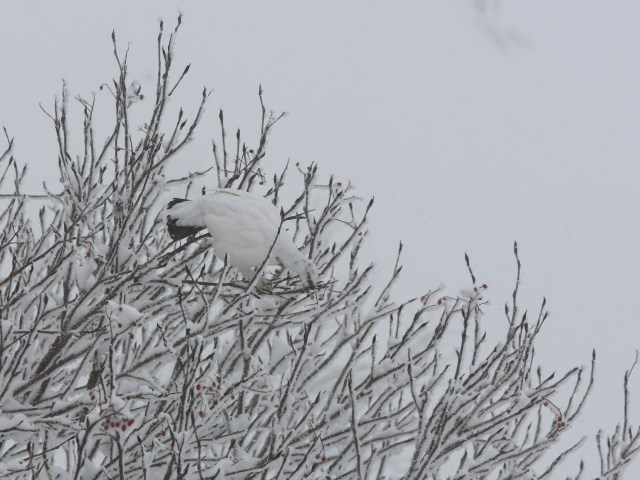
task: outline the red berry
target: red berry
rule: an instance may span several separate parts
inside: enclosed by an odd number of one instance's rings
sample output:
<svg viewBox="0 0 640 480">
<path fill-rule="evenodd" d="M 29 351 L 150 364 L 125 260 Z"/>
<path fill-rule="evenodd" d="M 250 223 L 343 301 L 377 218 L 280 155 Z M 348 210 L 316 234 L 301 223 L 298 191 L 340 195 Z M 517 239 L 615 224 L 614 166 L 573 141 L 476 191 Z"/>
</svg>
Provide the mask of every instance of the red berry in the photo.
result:
<svg viewBox="0 0 640 480">
<path fill-rule="evenodd" d="M 171 215 L 167 215 L 166 218 L 169 220 L 172 218 Z"/>
<path fill-rule="evenodd" d="M 134 419 L 129 419 L 127 423 L 129 424 L 127 425 L 132 425 L 134 423 Z"/>
<path fill-rule="evenodd" d="M 544 406 L 548 406 L 550 404 L 546 401 L 544 402 L 543 403 Z"/>
<path fill-rule="evenodd" d="M 198 414 L 200 417 L 204 417 L 205 416 L 205 412 L 203 411 L 199 411 Z"/>
<path fill-rule="evenodd" d="M 127 430 L 127 426 L 126 425 L 122 425 L 121 428 L 122 431 L 126 431 Z"/>
<path fill-rule="evenodd" d="M 201 389 L 201 385 L 200 384 L 196 384 L 196 389 L 199 390 Z"/>
<path fill-rule="evenodd" d="M 482 288 L 487 289 L 488 287 L 486 283 L 482 285 Z"/>
<path fill-rule="evenodd" d="M 105 430 L 108 430 L 109 426 L 108 422 L 107 424 L 106 422 L 103 426 L 104 431 Z"/>
<path fill-rule="evenodd" d="M 163 431 L 161 431 L 161 435 L 164 436 L 166 435 L 166 433 L 163 429 Z"/>
<path fill-rule="evenodd" d="M 91 256 L 91 254 L 89 250 L 88 252 L 87 250 L 86 255 L 87 258 Z"/>
<path fill-rule="evenodd" d="M 438 299 L 437 303 L 439 304 L 437 305 L 441 305 L 442 303 L 442 299 Z"/>
<path fill-rule="evenodd" d="M 323 462 L 326 461 L 326 457 L 324 456 L 323 455 L 321 459 Z"/>
</svg>

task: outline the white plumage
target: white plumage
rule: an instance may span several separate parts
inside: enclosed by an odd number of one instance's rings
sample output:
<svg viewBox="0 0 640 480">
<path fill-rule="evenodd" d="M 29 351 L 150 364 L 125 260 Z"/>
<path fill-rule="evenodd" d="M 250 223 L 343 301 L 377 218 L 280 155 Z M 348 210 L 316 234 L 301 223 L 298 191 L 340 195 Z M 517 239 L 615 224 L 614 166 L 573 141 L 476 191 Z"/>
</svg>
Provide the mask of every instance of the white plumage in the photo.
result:
<svg viewBox="0 0 640 480">
<path fill-rule="evenodd" d="M 272 246 L 271 254 L 267 265 L 278 263 L 300 276 L 309 285 L 314 286 L 317 282 L 317 272 L 312 262 L 301 254 L 283 225 L 278 236 L 281 220 L 279 211 L 268 199 L 249 192 L 232 189 L 215 189 L 210 193 L 193 200 L 174 199 L 169 205 L 168 214 L 168 226 L 170 235 L 175 240 L 188 236 L 203 228 L 207 228 L 211 235 L 216 255 L 221 258 L 227 257 L 229 264 L 239 269 L 245 279 L 250 280 L 254 274 L 253 269 L 262 265 Z"/>
</svg>

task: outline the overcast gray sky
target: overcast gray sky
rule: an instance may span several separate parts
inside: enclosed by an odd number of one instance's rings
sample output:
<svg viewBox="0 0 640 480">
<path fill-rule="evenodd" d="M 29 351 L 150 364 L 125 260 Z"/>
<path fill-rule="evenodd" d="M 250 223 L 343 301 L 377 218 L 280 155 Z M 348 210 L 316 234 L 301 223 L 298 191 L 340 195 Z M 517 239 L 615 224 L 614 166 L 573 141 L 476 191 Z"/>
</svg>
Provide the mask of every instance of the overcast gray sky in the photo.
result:
<svg viewBox="0 0 640 480">
<path fill-rule="evenodd" d="M 178 64 L 192 63 L 190 76 L 176 102 L 193 110 L 204 85 L 214 90 L 202 127 L 185 160 L 194 170 L 210 164 L 210 143 L 218 107 L 224 108 L 228 125 L 255 131 L 259 124 L 257 86 L 262 83 L 268 107 L 290 113 L 273 134 L 268 151 L 273 164 L 317 162 L 324 173 L 354 183 L 363 197 L 376 196 L 368 255 L 388 269 L 399 239 L 405 241 L 405 271 L 396 296 L 416 296 L 445 282 L 450 296 L 469 283 L 463 257 L 468 251 L 480 281 L 490 285 L 487 325 L 503 328 L 502 306 L 512 292 L 515 269 L 511 244 L 518 239 L 524 270 L 522 289 L 523 306 L 536 312 L 542 297 L 547 297 L 552 315 L 539 345 L 540 362 L 549 371 L 588 363 L 592 347 L 599 352 L 596 389 L 577 427 L 568 434 L 568 441 L 601 427 L 612 428 L 621 415 L 621 381 L 640 344 L 638 276 L 640 269 L 638 214 L 640 166 L 640 63 L 638 59 L 640 3 L 623 1 L 468 1 L 320 2 L 206 1 L 96 2 L 68 1 L 5 2 L 0 20 L 3 73 L 0 77 L 0 121 L 16 139 L 16 156 L 31 167 L 31 187 L 56 178 L 55 136 L 48 120 L 37 104 L 50 105 L 64 78 L 72 95 L 88 96 L 115 73 L 110 36 L 113 28 L 123 46 L 130 42 L 130 73 L 149 94 L 155 73 L 155 40 L 159 17 L 172 27 L 179 10 L 185 19 L 175 52 Z M 634 378 L 635 392 L 640 392 L 640 374 Z M 634 411 L 640 413 L 640 395 L 636 395 Z M 596 455 L 592 443 L 583 456 Z"/>
</svg>

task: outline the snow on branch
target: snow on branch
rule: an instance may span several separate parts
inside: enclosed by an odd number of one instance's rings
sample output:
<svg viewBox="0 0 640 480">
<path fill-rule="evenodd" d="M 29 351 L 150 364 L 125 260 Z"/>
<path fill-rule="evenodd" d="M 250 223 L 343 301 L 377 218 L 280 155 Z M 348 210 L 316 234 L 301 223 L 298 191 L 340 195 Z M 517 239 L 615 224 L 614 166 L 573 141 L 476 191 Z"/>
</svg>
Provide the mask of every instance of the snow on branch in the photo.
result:
<svg viewBox="0 0 640 480">
<path fill-rule="evenodd" d="M 356 197 L 350 183 L 320 179 L 317 164 L 288 166 L 273 174 L 267 163 L 267 137 L 282 115 L 268 113 L 259 88 L 262 121 L 254 148 L 237 130 L 233 147 L 228 141 L 223 111 L 219 112 L 221 142 L 214 142 L 210 168 L 168 179 L 167 167 L 194 136 L 210 93 L 204 88 L 196 111 L 169 118 L 167 98 L 176 98 L 190 65 L 174 70 L 174 42 L 182 19 L 167 35 L 161 22 L 157 46 L 157 77 L 153 94 L 143 98 L 143 86 L 128 78 L 127 55 L 112 36 L 118 74 L 98 95 L 111 95 L 117 116 L 105 139 L 95 138 L 94 124 L 99 112 L 94 99 L 70 103 L 66 88 L 48 113 L 54 125 L 62 189 L 42 197 L 23 194 L 24 173 L 11 154 L 13 142 L 6 133 L 0 160 L 0 377 L 0 478 L 115 478 L 410 479 L 543 478 L 574 449 L 561 453 L 551 465 L 541 464 L 542 455 L 554 446 L 580 411 L 592 385 L 595 353 L 589 368 L 575 368 L 561 375 L 543 374 L 535 359 L 534 343 L 547 317 L 546 300 L 534 320 L 517 309 L 520 262 L 515 245 L 518 275 L 501 340 L 490 346 L 483 321 L 487 284 L 478 285 L 466 256 L 473 287 L 456 298 L 434 289 L 418 299 L 396 302 L 391 291 L 401 272 L 401 245 L 389 281 L 380 285 L 373 279 L 373 265 L 359 258 L 367 235 L 366 220 L 373 203 Z M 172 243 L 165 226 L 166 203 L 175 194 L 197 196 L 199 184 L 213 181 L 220 187 L 260 192 L 282 211 L 282 223 L 306 257 L 317 266 L 321 282 L 311 291 L 299 277 L 263 263 L 249 280 L 216 253 L 206 232 Z M 638 432 L 629 425 L 625 375 L 625 421 L 601 448 L 602 475 L 613 479 L 638 450 Z M 68 109 L 79 108 L 83 113 L 81 148 L 72 143 Z M 147 119 L 141 126 L 130 124 L 131 109 L 147 107 Z"/>
</svg>

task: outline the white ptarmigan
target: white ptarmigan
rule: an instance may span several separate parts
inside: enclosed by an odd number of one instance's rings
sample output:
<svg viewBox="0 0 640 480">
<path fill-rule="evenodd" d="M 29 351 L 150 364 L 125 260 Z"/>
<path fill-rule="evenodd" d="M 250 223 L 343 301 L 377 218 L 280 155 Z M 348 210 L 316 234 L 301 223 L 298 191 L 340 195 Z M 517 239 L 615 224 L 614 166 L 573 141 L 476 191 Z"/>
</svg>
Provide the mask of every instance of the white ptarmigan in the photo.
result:
<svg viewBox="0 0 640 480">
<path fill-rule="evenodd" d="M 229 264 L 239 269 L 244 279 L 249 280 L 253 277 L 253 269 L 262 265 L 272 246 L 271 255 L 266 265 L 280 264 L 300 276 L 302 280 L 312 287 L 316 285 L 318 278 L 316 266 L 298 250 L 284 227 L 280 228 L 281 218 L 278 209 L 267 199 L 258 195 L 244 191 L 232 189 L 216 189 L 193 200 L 175 199 L 168 205 L 167 225 L 170 236 L 175 241 L 193 234 L 205 228 L 209 230 L 216 255 L 221 258 L 227 257 Z"/>
</svg>

